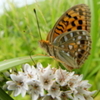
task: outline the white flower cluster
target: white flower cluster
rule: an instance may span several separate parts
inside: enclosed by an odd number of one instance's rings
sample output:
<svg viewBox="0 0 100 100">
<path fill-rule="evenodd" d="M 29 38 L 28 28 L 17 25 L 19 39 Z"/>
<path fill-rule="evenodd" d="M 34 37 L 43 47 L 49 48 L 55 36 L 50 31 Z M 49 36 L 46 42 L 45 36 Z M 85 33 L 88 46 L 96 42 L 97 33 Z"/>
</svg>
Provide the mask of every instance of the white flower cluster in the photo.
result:
<svg viewBox="0 0 100 100">
<path fill-rule="evenodd" d="M 11 74 L 10 76 L 12 80 L 13 81 L 7 81 L 8 89 L 9 90 L 13 90 L 14 96 L 16 96 L 20 94 L 24 97 L 28 92 L 31 95 L 32 99 L 33 100 L 93 100 L 92 95 L 95 91 L 92 92 L 87 89 L 91 87 L 91 85 L 86 80 L 82 80 L 82 75 L 75 75 L 74 72 L 67 72 L 66 70 L 58 69 L 51 68 L 49 64 L 45 69 L 42 65 L 43 64 L 38 63 L 36 67 L 36 68 L 33 66 L 28 65 L 30 64 L 25 64 L 23 68 L 23 72 L 18 72 L 18 74 Z"/>
</svg>

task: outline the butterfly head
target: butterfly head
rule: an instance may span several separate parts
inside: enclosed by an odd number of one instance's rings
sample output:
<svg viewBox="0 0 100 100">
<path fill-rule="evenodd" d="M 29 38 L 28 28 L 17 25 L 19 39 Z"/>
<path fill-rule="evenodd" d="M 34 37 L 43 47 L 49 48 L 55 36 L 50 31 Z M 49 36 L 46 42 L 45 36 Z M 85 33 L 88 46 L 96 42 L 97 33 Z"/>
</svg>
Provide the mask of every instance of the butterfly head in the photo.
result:
<svg viewBox="0 0 100 100">
<path fill-rule="evenodd" d="M 49 45 L 50 45 L 49 41 L 41 40 L 39 42 L 40 47 L 46 50 L 48 46 Z"/>
</svg>

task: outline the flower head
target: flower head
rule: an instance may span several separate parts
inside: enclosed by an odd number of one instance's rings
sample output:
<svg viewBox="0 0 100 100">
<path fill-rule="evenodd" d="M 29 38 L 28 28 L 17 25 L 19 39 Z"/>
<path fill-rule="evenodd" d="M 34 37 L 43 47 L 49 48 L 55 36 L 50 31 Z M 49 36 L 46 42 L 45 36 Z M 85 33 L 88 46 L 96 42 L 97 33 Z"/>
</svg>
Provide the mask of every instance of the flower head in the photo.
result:
<svg viewBox="0 0 100 100">
<path fill-rule="evenodd" d="M 36 70 L 34 66 L 31 67 L 29 64 L 26 64 L 23 66 L 24 72 L 23 74 L 26 76 L 27 79 L 25 80 L 29 81 L 33 80 L 37 80 L 37 75 L 35 74 L 37 74 Z"/>
<path fill-rule="evenodd" d="M 57 69 L 55 73 L 55 78 L 58 83 L 62 86 L 66 86 L 64 85 L 68 84 L 68 82 L 72 77 L 74 73 L 72 71 L 71 73 L 66 71 L 67 70 Z"/>
<path fill-rule="evenodd" d="M 33 100 L 37 100 L 40 94 L 42 97 L 44 94 L 44 92 L 40 82 L 38 81 L 33 80 L 35 81 L 31 81 L 27 84 L 29 85 L 29 90 L 28 91 L 30 95 L 31 93 L 32 99 Z"/>
<path fill-rule="evenodd" d="M 49 95 L 50 95 L 54 98 L 59 96 L 58 95 L 60 94 L 60 89 L 59 85 L 55 82 L 53 82 L 53 83 L 48 91 Z"/>
<path fill-rule="evenodd" d="M 18 75 L 12 74 L 10 76 L 12 80 L 7 82 L 8 88 L 8 90 L 10 90 L 14 91 L 14 96 L 16 96 L 20 94 L 22 94 L 22 96 L 25 96 L 26 92 L 31 95 L 32 99 L 33 100 L 37 100 L 41 98 L 41 100 L 93 100 L 92 96 L 95 92 L 94 90 L 93 92 L 89 91 L 89 89 L 91 86 L 88 82 L 87 80 L 82 80 L 83 76 L 81 75 L 75 75 L 75 73 L 73 72 L 69 72 L 65 70 L 59 69 L 55 69 L 55 70 L 48 65 L 45 69 L 42 65 L 43 64 L 38 63 L 36 68 L 27 64 L 24 65 L 24 72 L 18 72 Z"/>
<path fill-rule="evenodd" d="M 41 83 L 44 89 L 48 90 L 52 84 L 53 82 L 54 76 L 53 71 L 50 67 L 50 65 L 49 65 L 45 68 L 43 69 L 41 66 L 40 64 L 40 69 L 38 66 L 39 70 L 37 70 L 38 76 Z"/>
<path fill-rule="evenodd" d="M 22 94 L 22 96 L 25 96 L 27 89 L 28 91 L 28 86 L 25 81 L 25 77 L 21 75 L 19 75 L 11 74 L 10 76 L 12 80 L 13 81 L 8 81 L 6 82 L 8 86 L 8 90 L 13 90 L 14 92 L 14 96 L 16 96 L 20 94 Z"/>
</svg>

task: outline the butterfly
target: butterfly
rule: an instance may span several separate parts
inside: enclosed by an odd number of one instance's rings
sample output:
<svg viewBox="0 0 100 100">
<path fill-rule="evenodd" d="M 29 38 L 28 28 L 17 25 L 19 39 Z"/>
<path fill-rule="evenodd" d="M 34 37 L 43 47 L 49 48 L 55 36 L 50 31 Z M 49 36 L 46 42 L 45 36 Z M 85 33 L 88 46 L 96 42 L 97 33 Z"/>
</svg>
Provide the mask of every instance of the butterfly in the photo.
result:
<svg viewBox="0 0 100 100">
<path fill-rule="evenodd" d="M 80 4 L 75 6 L 74 6 L 65 12 L 58 20 L 51 31 L 49 32 L 46 40 L 40 40 L 39 42 L 41 47 L 44 48 L 49 55 L 50 56 L 55 58 L 63 64 L 65 68 L 67 68 L 69 70 L 80 68 L 80 67 L 84 62 L 86 60 L 90 53 L 91 45 L 90 31 L 91 14 L 90 10 L 88 6 L 84 4 Z"/>
</svg>

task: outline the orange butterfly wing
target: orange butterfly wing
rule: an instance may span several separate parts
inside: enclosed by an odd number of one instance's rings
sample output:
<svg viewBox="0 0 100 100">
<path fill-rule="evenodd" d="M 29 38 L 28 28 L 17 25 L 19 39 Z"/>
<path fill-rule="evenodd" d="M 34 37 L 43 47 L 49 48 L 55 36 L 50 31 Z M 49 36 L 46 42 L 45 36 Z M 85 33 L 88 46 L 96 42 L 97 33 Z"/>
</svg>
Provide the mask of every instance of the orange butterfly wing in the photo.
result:
<svg viewBox="0 0 100 100">
<path fill-rule="evenodd" d="M 80 4 L 71 8 L 64 13 L 59 19 L 56 23 L 52 30 L 49 33 L 47 37 L 47 40 L 41 40 L 40 43 L 41 47 L 45 49 L 49 55 L 55 58 L 61 62 L 65 67 L 65 68 L 70 69 L 79 68 L 82 63 L 84 63 L 84 62 L 88 56 L 90 52 L 91 46 L 91 41 L 89 33 L 90 31 L 90 11 L 89 7 L 84 4 Z"/>
<path fill-rule="evenodd" d="M 89 7 L 87 5 L 83 4 L 78 4 L 80 5 L 77 5 L 71 8 L 64 13 L 59 19 L 56 23 L 52 30 L 50 31 L 47 37 L 47 42 L 48 40 L 51 44 L 55 38 L 61 34 L 63 34 L 63 33 L 75 30 L 85 30 L 89 32 L 90 34 L 90 13 L 91 15 Z"/>
<path fill-rule="evenodd" d="M 59 59 L 66 68 L 70 69 L 79 68 L 81 64 L 85 63 L 84 62 L 87 58 L 90 53 L 91 45 L 91 40 L 90 36 L 87 31 L 83 30 L 78 30 L 74 31 L 66 32 L 56 37 L 56 38 L 53 43 L 54 46 L 56 46 L 56 48 L 59 47 L 54 54 L 55 57 Z"/>
</svg>

